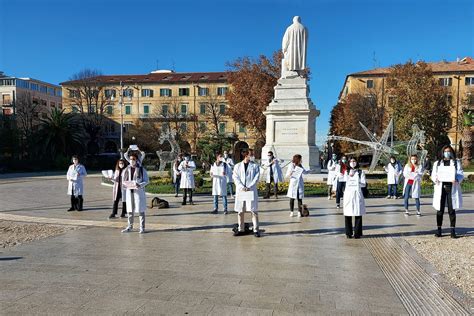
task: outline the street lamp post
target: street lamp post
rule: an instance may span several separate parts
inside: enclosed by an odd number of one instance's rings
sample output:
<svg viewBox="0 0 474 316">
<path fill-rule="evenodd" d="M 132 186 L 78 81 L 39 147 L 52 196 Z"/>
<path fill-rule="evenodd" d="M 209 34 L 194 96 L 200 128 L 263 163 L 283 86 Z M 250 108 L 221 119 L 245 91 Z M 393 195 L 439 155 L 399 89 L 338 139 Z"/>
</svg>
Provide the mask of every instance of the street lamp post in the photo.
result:
<svg viewBox="0 0 474 316">
<path fill-rule="evenodd" d="M 454 78 L 458 80 L 457 89 L 457 97 L 456 114 L 455 133 L 455 147 L 456 155 L 460 154 L 459 153 L 458 135 L 459 127 L 459 109 L 460 87 L 460 81 L 461 79 L 459 75 L 458 76 L 454 76 Z"/>
<path fill-rule="evenodd" d="M 123 157 L 123 150 L 124 146 L 123 141 L 123 84 L 121 80 L 120 82 L 120 94 L 119 98 L 120 110 L 121 121 L 120 128 L 120 153 L 122 159 Z"/>
</svg>

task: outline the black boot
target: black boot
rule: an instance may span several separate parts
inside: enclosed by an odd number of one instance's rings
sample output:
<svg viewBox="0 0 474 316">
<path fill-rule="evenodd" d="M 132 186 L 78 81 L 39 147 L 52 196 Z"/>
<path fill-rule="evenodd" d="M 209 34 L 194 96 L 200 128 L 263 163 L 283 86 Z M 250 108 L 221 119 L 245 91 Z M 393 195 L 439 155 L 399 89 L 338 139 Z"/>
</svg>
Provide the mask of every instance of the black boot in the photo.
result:
<svg viewBox="0 0 474 316">
<path fill-rule="evenodd" d="M 454 226 L 453 228 L 452 226 L 451 231 L 450 237 L 454 239 L 458 238 L 456 234 Z"/>
<path fill-rule="evenodd" d="M 442 237 L 442 231 L 440 226 L 439 228 L 438 226 L 437 231 L 435 234 L 436 237 Z"/>
<path fill-rule="evenodd" d="M 78 199 L 78 206 L 77 211 L 82 211 L 83 209 L 83 200 L 82 196 L 79 196 Z"/>
<path fill-rule="evenodd" d="M 71 207 L 67 210 L 68 212 L 73 211 L 76 209 L 76 199 L 74 195 L 71 195 L 70 201 L 71 203 Z"/>
<path fill-rule="evenodd" d="M 123 202 L 122 205 L 122 212 L 120 216 L 121 218 L 125 218 L 126 216 L 126 202 Z"/>
</svg>

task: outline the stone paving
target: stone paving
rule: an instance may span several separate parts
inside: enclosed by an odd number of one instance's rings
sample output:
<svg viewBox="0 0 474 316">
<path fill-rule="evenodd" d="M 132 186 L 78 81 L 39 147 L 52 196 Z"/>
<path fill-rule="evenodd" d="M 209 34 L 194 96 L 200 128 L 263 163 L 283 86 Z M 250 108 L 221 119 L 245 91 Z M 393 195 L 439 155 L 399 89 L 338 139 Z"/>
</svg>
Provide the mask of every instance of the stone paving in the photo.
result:
<svg viewBox="0 0 474 316">
<path fill-rule="evenodd" d="M 69 205 L 64 177 L 46 177 L 12 178 L 0 180 L 0 219 L 85 226 L 59 236 L 3 250 L 0 254 L 0 314 L 113 314 L 270 315 L 320 314 L 324 315 L 421 314 L 450 311 L 454 314 L 468 314 L 473 312 L 471 301 L 445 282 L 399 237 L 407 234 L 432 235 L 436 216 L 427 197 L 422 200 L 422 218 L 402 215 L 402 200 L 367 199 L 368 213 L 364 218 L 364 237 L 360 240 L 346 240 L 343 229 L 344 219 L 333 202 L 321 197 L 305 198 L 312 215 L 308 218 L 289 218 L 287 197 L 260 201 L 261 239 L 252 236 L 232 237 L 231 227 L 236 221 L 236 215 L 210 214 L 212 203 L 210 196 L 196 196 L 196 205 L 181 207 L 179 198 L 165 196 L 172 206 L 167 210 L 149 209 L 147 219 L 148 233 L 141 235 L 137 233 L 121 234 L 119 229 L 125 226 L 126 219 L 107 220 L 111 207 L 111 188 L 100 184 L 100 177 L 94 176 L 85 179 L 85 208 L 84 212 L 65 212 Z M 468 193 L 465 197 L 465 209 L 458 212 L 458 233 L 469 239 L 474 234 L 473 195 Z M 393 260 L 404 264 L 403 270 L 398 269 Z M 416 279 L 404 274 L 417 272 Z M 390 256 L 391 264 L 382 256 Z M 402 289 L 413 292 L 403 294 Z"/>
</svg>

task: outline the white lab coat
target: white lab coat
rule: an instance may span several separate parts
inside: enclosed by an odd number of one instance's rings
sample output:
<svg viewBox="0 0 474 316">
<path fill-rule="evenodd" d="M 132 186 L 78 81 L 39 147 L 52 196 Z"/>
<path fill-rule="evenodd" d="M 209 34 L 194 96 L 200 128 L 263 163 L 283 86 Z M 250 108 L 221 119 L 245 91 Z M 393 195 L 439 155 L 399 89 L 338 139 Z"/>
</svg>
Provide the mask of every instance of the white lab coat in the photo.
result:
<svg viewBox="0 0 474 316">
<path fill-rule="evenodd" d="M 79 195 L 84 195 L 83 180 L 83 178 L 88 175 L 85 168 L 82 164 L 78 164 L 76 167 L 73 163 L 69 168 L 67 172 L 68 188 L 67 194 L 69 195 L 73 195 L 77 197 Z"/>
<path fill-rule="evenodd" d="M 177 179 L 177 177 L 181 174 L 179 170 L 178 171 L 179 163 L 178 166 L 176 165 L 177 161 L 176 159 L 174 162 L 173 160 L 173 183 L 176 183 Z"/>
<path fill-rule="evenodd" d="M 357 169 L 352 177 L 348 174 L 345 175 L 346 186 L 345 187 L 343 205 L 343 210 L 344 216 L 360 216 L 366 214 L 365 202 L 361 188 L 366 186 L 366 179 L 364 171 L 360 171 L 360 177 Z"/>
<path fill-rule="evenodd" d="M 286 176 L 287 178 L 290 177 L 287 195 L 287 197 L 295 199 L 297 200 L 298 194 L 300 199 L 303 199 L 304 195 L 304 183 L 303 176 L 301 175 L 297 178 L 291 177 L 291 175 L 295 168 L 295 164 L 294 163 L 290 163 L 287 169 Z M 300 167 L 304 169 L 303 174 L 306 174 L 310 172 L 302 167 L 302 166 Z"/>
<path fill-rule="evenodd" d="M 233 179 L 232 175 L 233 169 L 235 164 L 232 158 L 228 157 L 229 158 L 225 158 L 224 162 L 227 164 L 231 171 L 229 175 L 228 173 L 227 179 L 228 184 L 229 183 L 233 183 Z"/>
<path fill-rule="evenodd" d="M 279 160 L 276 158 L 274 158 L 275 163 L 270 165 L 270 163 L 268 159 L 262 163 L 262 167 L 265 167 L 266 173 L 266 183 L 270 183 L 271 182 L 270 171 L 270 167 L 273 173 L 273 177 L 274 183 L 284 182 L 283 181 L 283 176 Z"/>
<path fill-rule="evenodd" d="M 123 185 L 123 174 L 125 170 L 126 169 L 122 170 L 122 174 L 120 174 L 120 170 L 115 170 L 114 176 L 110 180 L 114 183 L 113 188 L 113 200 L 115 201 L 116 198 L 118 193 L 120 178 L 122 178 L 121 193 L 122 195 L 121 200 L 124 201 L 126 200 L 126 190 L 124 186 Z"/>
<path fill-rule="evenodd" d="M 459 160 L 453 161 L 455 160 L 450 160 L 450 167 L 456 163 L 456 174 L 455 178 L 457 182 L 453 184 L 452 189 L 452 197 L 453 209 L 457 210 L 462 207 L 462 197 L 461 182 L 463 181 L 464 177 L 462 166 Z M 435 210 L 440 210 L 441 197 L 442 187 L 442 183 L 436 184 L 437 175 L 438 169 L 438 160 L 433 164 L 433 168 L 431 178 L 434 183 L 433 206 Z M 443 163 L 443 161 L 440 162 Z"/>
<path fill-rule="evenodd" d="M 405 165 L 403 172 L 404 177 L 404 181 L 403 194 L 405 194 L 405 189 L 408 183 L 408 180 L 414 180 L 414 182 L 411 188 L 411 192 L 409 193 L 412 198 L 420 198 L 421 196 L 421 186 L 423 171 L 424 171 L 422 166 L 418 165 L 413 173 L 411 172 L 412 168 L 411 163 Z"/>
<path fill-rule="evenodd" d="M 388 185 L 395 184 L 395 185 L 398 184 L 399 178 L 402 171 L 399 163 L 397 162 L 395 162 L 395 167 L 390 163 L 386 166 L 384 167 L 385 171 L 387 174 L 387 183 Z"/>
<path fill-rule="evenodd" d="M 215 162 L 211 168 L 210 173 L 213 182 L 212 191 L 212 195 L 215 196 L 226 196 L 227 194 L 227 180 L 230 173 L 232 178 L 232 171 L 227 163 L 225 163 L 221 162 L 219 166 L 218 166 Z M 222 167 L 222 169 L 224 174 L 220 173 L 221 174 L 216 174 L 217 167 Z"/>
<path fill-rule="evenodd" d="M 249 164 L 246 173 L 245 170 L 244 163 L 243 161 L 235 165 L 233 172 L 233 179 L 236 186 L 236 196 L 234 210 L 239 213 L 244 211 L 243 208 L 243 201 L 239 200 L 238 196 L 241 191 L 242 193 L 244 186 L 251 190 L 254 194 L 254 199 L 251 203 L 249 211 L 247 204 L 246 210 L 256 214 L 258 211 L 258 190 L 257 186 L 260 175 L 260 167 L 254 162 L 249 162 Z"/>
<path fill-rule="evenodd" d="M 194 189 L 195 187 L 194 175 L 193 172 L 196 167 L 195 162 L 190 160 L 188 161 L 185 160 L 180 163 L 178 169 L 181 173 L 181 177 L 180 188 L 183 189 Z"/>
<path fill-rule="evenodd" d="M 146 200 L 145 187 L 149 181 L 147 172 L 145 168 L 137 166 L 132 179 L 131 172 L 131 167 L 130 165 L 125 168 L 122 177 L 122 181 L 135 181 L 139 188 L 133 190 L 129 188 L 124 184 L 123 185 L 126 189 L 126 203 L 127 213 L 137 213 L 144 214 L 147 208 L 146 204 Z"/>
<path fill-rule="evenodd" d="M 330 160 L 327 165 L 328 175 L 327 181 L 327 185 L 333 185 L 333 182 L 335 182 L 335 177 L 336 161 L 332 160 Z"/>
</svg>

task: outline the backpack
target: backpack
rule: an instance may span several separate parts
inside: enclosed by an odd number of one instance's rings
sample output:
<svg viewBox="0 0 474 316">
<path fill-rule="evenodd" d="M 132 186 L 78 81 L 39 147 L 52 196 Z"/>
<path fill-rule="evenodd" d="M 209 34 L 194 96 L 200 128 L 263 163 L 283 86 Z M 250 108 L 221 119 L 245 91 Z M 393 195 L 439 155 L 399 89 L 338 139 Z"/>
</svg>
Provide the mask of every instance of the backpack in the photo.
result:
<svg viewBox="0 0 474 316">
<path fill-rule="evenodd" d="M 361 190 L 364 198 L 368 198 L 369 196 L 368 184 L 366 180 L 366 184 L 365 187 L 362 187 Z M 359 177 L 361 176 L 362 170 L 358 169 Z"/>
<path fill-rule="evenodd" d="M 302 206 L 300 208 L 300 213 L 302 217 L 307 217 L 309 216 L 309 212 L 308 208 L 306 204 L 302 204 Z"/>
</svg>

